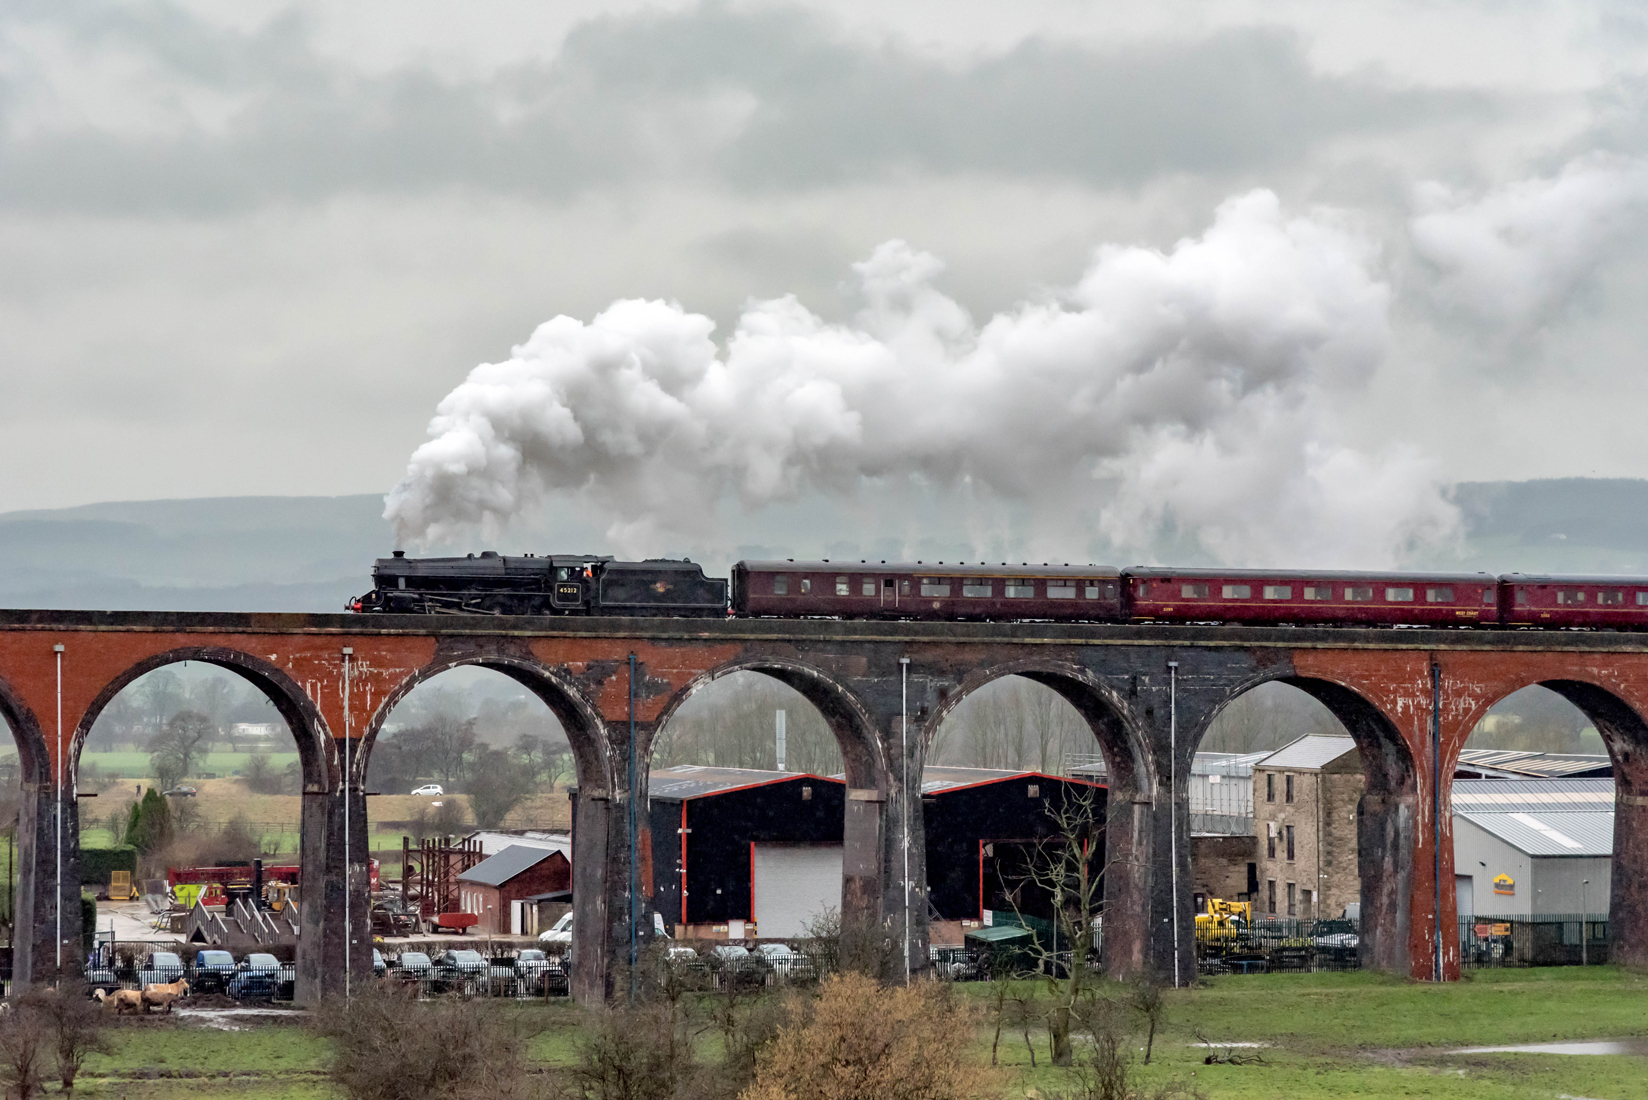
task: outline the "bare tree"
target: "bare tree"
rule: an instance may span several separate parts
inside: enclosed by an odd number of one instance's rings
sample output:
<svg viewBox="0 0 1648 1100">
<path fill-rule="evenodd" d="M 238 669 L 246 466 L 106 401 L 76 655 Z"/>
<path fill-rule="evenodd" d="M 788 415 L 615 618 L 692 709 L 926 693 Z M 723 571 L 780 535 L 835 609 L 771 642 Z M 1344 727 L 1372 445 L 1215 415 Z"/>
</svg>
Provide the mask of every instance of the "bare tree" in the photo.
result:
<svg viewBox="0 0 1648 1100">
<path fill-rule="evenodd" d="M 1052 690 L 1019 677 L 1008 677 L 985 686 L 964 701 L 940 728 L 931 755 L 934 762 L 976 767 L 1034 770 L 1054 774 L 1061 772 L 1065 753 L 1093 753 L 1098 750 L 1088 724 L 1072 706 Z"/>
<path fill-rule="evenodd" d="M 198 711 L 184 710 L 174 714 L 150 743 L 152 765 L 157 776 L 181 778 L 194 773 L 194 764 L 216 738 L 219 731 L 207 714 Z"/>
<path fill-rule="evenodd" d="M 729 767 L 771 769 L 776 767 L 776 710 L 786 710 L 786 771 L 832 775 L 844 770 L 839 744 L 821 714 L 796 691 L 758 672 L 735 673 L 690 698 L 658 733 L 654 744 L 653 765 L 660 767 L 687 764 Z"/>
<path fill-rule="evenodd" d="M 36 1015 L 47 1046 L 54 1057 L 56 1072 L 64 1094 L 72 1096 L 79 1073 L 90 1053 L 109 1053 L 111 1046 L 104 1031 L 107 1015 L 90 997 L 85 982 L 66 982 L 60 986 L 33 989 L 18 1001 L 17 1009 L 21 1012 L 30 1012 Z"/>
</svg>

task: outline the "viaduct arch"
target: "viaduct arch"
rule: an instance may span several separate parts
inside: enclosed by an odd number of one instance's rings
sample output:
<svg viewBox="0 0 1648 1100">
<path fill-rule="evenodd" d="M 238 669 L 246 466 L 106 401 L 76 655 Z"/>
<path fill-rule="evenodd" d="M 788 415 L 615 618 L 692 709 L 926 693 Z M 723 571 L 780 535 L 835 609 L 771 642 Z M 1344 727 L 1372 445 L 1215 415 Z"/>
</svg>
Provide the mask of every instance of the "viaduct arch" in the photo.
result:
<svg viewBox="0 0 1648 1100">
<path fill-rule="evenodd" d="M 20 978 L 41 981 L 55 974 L 59 909 L 65 943 L 79 944 L 77 844 L 69 837 L 61 893 L 56 891 L 53 815 L 58 798 L 72 804 L 76 749 L 99 709 L 138 672 L 180 659 L 209 660 L 249 678 L 282 710 L 304 754 L 303 860 L 327 885 L 305 893 L 303 999 L 342 988 L 344 943 L 365 941 L 365 812 L 360 780 L 387 711 L 419 681 L 463 663 L 495 668 L 528 687 L 561 718 L 573 743 L 581 791 L 575 857 L 576 996 L 588 1002 L 605 996 L 629 933 L 627 802 L 645 798 L 644 780 L 627 789 L 631 697 L 641 776 L 655 731 L 696 688 L 732 671 L 750 669 L 782 680 L 820 706 L 842 744 L 852 788 L 848 888 L 854 915 L 896 930 L 910 914 L 912 968 L 926 964 L 925 870 L 916 859 L 905 882 L 901 856 L 907 822 L 912 852 L 921 852 L 921 802 L 903 789 L 903 775 L 917 776 L 939 722 L 970 692 L 1000 675 L 1023 675 L 1060 693 L 1088 720 L 1111 771 L 1110 857 L 1125 873 L 1107 876 L 1106 965 L 1114 975 L 1194 973 L 1190 904 L 1188 785 L 1193 750 L 1220 709 L 1252 686 L 1275 679 L 1308 691 L 1332 709 L 1361 745 L 1368 778 L 1360 820 L 1366 964 L 1421 978 L 1434 978 L 1440 942 L 1443 978 L 1457 976 L 1449 796 L 1447 777 L 1473 725 L 1495 701 L 1528 684 L 1549 685 L 1587 712 L 1607 739 L 1618 771 L 1612 923 L 1624 960 L 1643 961 L 1648 942 L 1648 635 L 1597 633 L 1040 624 L 865 623 L 818 620 L 473 619 L 453 617 L 0 611 L 0 711 L 18 741 L 26 788 L 17 938 Z M 361 922 L 346 930 L 341 913 L 348 895 Z M 66 750 L 56 754 L 58 698 Z M 344 822 L 362 842 L 343 851 Z M 78 947 L 64 953 L 66 970 L 79 966 Z M 349 953 L 363 973 L 370 952 Z"/>
</svg>

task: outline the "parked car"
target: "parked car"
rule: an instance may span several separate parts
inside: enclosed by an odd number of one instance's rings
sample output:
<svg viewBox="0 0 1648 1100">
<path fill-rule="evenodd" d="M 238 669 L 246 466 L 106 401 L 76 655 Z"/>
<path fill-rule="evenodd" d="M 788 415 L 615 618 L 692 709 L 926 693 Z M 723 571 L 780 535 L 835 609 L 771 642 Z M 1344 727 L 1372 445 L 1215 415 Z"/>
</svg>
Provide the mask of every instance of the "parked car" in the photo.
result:
<svg viewBox="0 0 1648 1100">
<path fill-rule="evenodd" d="M 179 786 L 162 792 L 164 796 L 179 797 L 195 797 L 197 793 L 196 789 L 191 786 Z"/>
<path fill-rule="evenodd" d="M 442 786 L 438 784 L 426 784 L 417 788 L 410 792 L 413 796 L 428 796 L 439 797 L 444 795 L 444 791 Z"/>
<path fill-rule="evenodd" d="M 379 949 L 374 948 L 372 952 L 372 971 L 375 977 L 384 977 L 387 973 L 387 967 L 384 958 Z"/>
<path fill-rule="evenodd" d="M 274 955 L 266 953 L 251 953 L 246 956 L 236 968 L 234 976 L 228 981 L 225 991 L 229 996 L 243 1000 L 261 1000 L 274 999 L 281 990 L 281 965 Z"/>
<path fill-rule="evenodd" d="M 811 958 L 782 943 L 764 943 L 757 946 L 755 950 L 755 956 L 769 967 L 774 975 L 782 980 L 803 980 L 815 976 L 815 970 Z"/>
<path fill-rule="evenodd" d="M 409 980 L 428 980 L 434 977 L 434 966 L 427 953 L 412 951 L 401 952 L 395 967 L 396 976 Z"/>
<path fill-rule="evenodd" d="M 762 985 L 766 983 L 767 968 L 760 956 L 754 955 L 745 947 L 736 945 L 720 945 L 713 948 L 708 957 L 709 966 L 718 986 L 730 979 L 741 987 L 747 985 Z"/>
<path fill-rule="evenodd" d="M 539 943 L 569 945 L 572 940 L 573 913 L 569 911 L 563 915 L 551 928 L 541 933 L 538 937 Z"/>
<path fill-rule="evenodd" d="M 138 972 L 138 980 L 141 985 L 172 983 L 184 977 L 185 970 L 183 960 L 177 953 L 166 951 L 155 951 L 150 954 Z"/>
<path fill-rule="evenodd" d="M 191 991 L 208 992 L 214 993 L 222 992 L 236 972 L 236 963 L 231 953 L 224 950 L 211 949 L 198 951 L 195 960 L 195 977 L 191 985 Z"/>
</svg>

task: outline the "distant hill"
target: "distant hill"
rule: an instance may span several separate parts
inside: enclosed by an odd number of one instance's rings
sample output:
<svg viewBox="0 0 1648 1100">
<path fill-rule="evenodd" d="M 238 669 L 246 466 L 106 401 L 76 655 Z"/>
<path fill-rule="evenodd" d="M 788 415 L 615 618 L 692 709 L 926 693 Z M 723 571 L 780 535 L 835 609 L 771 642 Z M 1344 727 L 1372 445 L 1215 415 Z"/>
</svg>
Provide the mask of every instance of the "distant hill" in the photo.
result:
<svg viewBox="0 0 1648 1100">
<path fill-rule="evenodd" d="M 378 494 L 335 497 L 243 497 L 110 503 L 0 514 L 0 606 L 90 609 L 333 611 L 369 587 L 371 562 L 394 545 Z M 1648 479 L 1556 479 L 1532 481 L 1460 483 L 1452 492 L 1466 519 L 1467 537 L 1459 556 L 1449 554 L 1423 564 L 1436 568 L 1648 574 Z M 774 546 L 740 547 L 738 556 L 855 555 L 830 553 L 814 524 L 797 515 L 779 519 L 760 535 Z M 553 517 L 553 531 L 512 539 L 540 549 L 600 550 L 596 529 L 571 514 Z M 792 526 L 791 543 L 784 547 L 780 528 Z"/>
</svg>

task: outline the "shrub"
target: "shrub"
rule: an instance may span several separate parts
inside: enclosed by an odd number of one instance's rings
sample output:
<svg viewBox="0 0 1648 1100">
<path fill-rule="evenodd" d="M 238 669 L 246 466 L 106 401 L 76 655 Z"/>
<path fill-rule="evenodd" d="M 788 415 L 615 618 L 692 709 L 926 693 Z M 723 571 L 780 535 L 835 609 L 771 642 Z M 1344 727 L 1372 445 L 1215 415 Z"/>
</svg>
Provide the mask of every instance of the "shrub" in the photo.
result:
<svg viewBox="0 0 1648 1100">
<path fill-rule="evenodd" d="M 693 1055 L 691 1030 L 680 1003 L 659 1002 L 632 1007 L 603 1010 L 588 1030 L 578 1049 L 578 1060 L 569 1073 L 569 1095 L 580 1100 L 672 1100 L 693 1094 L 693 1085 L 700 1072 Z"/>
<path fill-rule="evenodd" d="M 825 980 L 816 1002 L 791 1001 L 789 1022 L 759 1058 L 755 1081 L 742 1095 L 744 1100 L 960 1100 L 980 1096 L 997 1083 L 992 1072 L 966 1056 L 973 1039 L 972 1014 L 947 986 L 926 981 L 890 990 L 859 974 L 844 973 Z"/>
<path fill-rule="evenodd" d="M 349 1000 L 334 998 L 323 1003 L 316 1015 L 315 1028 L 334 1043 L 335 1053 L 329 1072 L 334 1083 L 352 1100 L 522 1100 L 537 1095 L 535 1082 L 526 1072 L 524 1049 L 530 1034 L 523 1029 L 521 1015 L 488 1000 L 448 998 L 420 1002 L 415 988 L 390 981 L 367 984 Z"/>
<path fill-rule="evenodd" d="M 63 1094 L 73 1095 L 77 1076 L 90 1053 L 107 1053 L 111 1048 L 104 1031 L 106 1012 L 90 999 L 87 986 L 82 982 L 64 983 L 61 989 L 45 988 L 31 990 L 17 1001 L 16 1010 L 21 1013 L 30 1013 L 36 1018 L 45 1046 L 50 1051 Z"/>
</svg>

